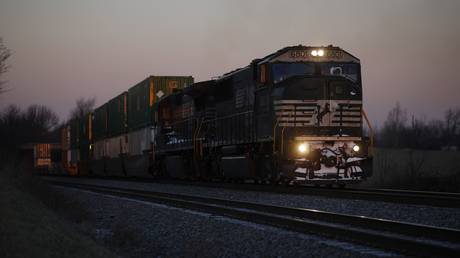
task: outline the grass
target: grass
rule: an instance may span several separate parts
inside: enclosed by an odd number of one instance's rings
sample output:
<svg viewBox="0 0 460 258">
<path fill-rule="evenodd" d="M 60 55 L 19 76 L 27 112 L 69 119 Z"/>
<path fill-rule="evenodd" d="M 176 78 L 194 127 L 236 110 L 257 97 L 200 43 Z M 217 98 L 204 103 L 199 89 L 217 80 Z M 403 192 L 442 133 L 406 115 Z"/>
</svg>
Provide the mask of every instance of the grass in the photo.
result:
<svg viewBox="0 0 460 258">
<path fill-rule="evenodd" d="M 374 168 L 373 175 L 360 185 L 367 187 L 386 188 L 404 189 L 426 191 L 437 191 L 460 192 L 460 152 L 448 151 L 415 150 L 409 149 L 387 149 L 377 148 L 374 153 Z"/>
<path fill-rule="evenodd" d="M 4 168 L 0 172 L 0 257 L 114 257 L 113 253 L 95 241 L 85 230 L 85 223 L 88 219 L 88 213 L 75 202 L 65 199 L 45 183 L 20 169 Z"/>
</svg>

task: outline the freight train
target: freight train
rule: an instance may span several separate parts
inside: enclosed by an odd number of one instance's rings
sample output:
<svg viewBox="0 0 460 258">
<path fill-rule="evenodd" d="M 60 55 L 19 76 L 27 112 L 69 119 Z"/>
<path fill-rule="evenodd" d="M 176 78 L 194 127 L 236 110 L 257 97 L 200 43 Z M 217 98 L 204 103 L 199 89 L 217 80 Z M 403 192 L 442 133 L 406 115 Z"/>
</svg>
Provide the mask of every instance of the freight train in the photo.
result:
<svg viewBox="0 0 460 258">
<path fill-rule="evenodd" d="M 298 45 L 284 48 L 262 58 L 253 60 L 248 66 L 240 68 L 213 79 L 194 83 L 192 76 L 151 76 L 97 108 L 82 119 L 71 121 L 63 130 L 62 137 L 66 161 L 64 165 L 72 174 L 150 177 L 167 177 L 203 180 L 253 180 L 257 182 L 288 182 L 322 184 L 342 184 L 360 181 L 372 175 L 372 139 L 363 134 L 365 122 L 369 123 L 363 109 L 362 94 L 361 67 L 359 59 L 342 49 L 334 46 L 316 47 Z"/>
</svg>

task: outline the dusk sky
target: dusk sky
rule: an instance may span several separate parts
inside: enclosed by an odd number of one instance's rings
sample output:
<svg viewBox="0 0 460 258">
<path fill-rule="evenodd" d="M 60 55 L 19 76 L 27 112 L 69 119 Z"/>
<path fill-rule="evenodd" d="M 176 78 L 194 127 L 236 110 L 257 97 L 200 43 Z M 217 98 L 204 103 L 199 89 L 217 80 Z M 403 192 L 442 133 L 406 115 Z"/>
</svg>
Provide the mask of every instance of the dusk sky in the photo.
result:
<svg viewBox="0 0 460 258">
<path fill-rule="evenodd" d="M 65 119 L 77 98 L 96 96 L 98 106 L 150 75 L 193 75 L 196 81 L 205 80 L 246 65 L 254 58 L 262 57 L 283 47 L 291 45 L 337 45 L 361 59 L 362 65 L 365 109 L 372 121 L 380 124 L 397 101 L 412 114 L 429 119 L 442 116 L 448 107 L 460 107 L 460 0 L 375 0 L 264 1 L 206 0 L 185 1 L 121 0 L 0 0 L 0 34 L 6 46 L 14 51 L 10 60 L 11 68 L 6 77 L 10 91 L 0 96 L 0 109 L 9 104 L 46 104 L 58 113 L 61 119 Z"/>
</svg>

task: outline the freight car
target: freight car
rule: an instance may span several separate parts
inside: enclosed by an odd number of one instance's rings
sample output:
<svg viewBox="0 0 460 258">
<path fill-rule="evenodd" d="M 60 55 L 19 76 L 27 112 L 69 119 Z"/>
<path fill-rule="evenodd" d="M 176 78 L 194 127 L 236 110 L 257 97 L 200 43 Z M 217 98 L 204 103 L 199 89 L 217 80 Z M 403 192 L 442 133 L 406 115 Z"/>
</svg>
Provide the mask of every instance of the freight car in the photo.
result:
<svg viewBox="0 0 460 258">
<path fill-rule="evenodd" d="M 63 129 L 63 142 L 66 141 L 68 157 L 63 165 L 71 175 L 126 176 L 151 176 L 151 167 L 150 162 L 152 155 L 151 127 L 153 126 L 154 116 L 158 100 L 162 97 L 168 95 L 193 83 L 193 76 L 149 76 L 126 91 L 113 98 L 79 120 L 72 120 Z"/>
<path fill-rule="evenodd" d="M 95 148 L 89 156 L 89 164 L 101 163 L 96 166 L 89 166 L 89 171 L 96 174 L 151 176 L 169 176 L 177 178 L 217 179 L 298 182 L 337 184 L 360 181 L 372 174 L 372 159 L 370 152 L 372 144 L 363 134 L 365 114 L 363 110 L 360 60 L 337 46 L 309 47 L 299 45 L 282 49 L 265 57 L 253 60 L 249 65 L 208 81 L 193 83 L 189 80 L 181 87 L 169 82 L 173 89 L 156 91 L 151 88 L 154 83 L 143 82 L 128 90 L 112 109 L 102 106 L 92 114 L 94 140 L 90 140 L 89 149 Z M 101 130 L 103 136 L 98 140 L 96 136 Z M 124 115 L 120 117 L 119 111 L 124 109 Z"/>
</svg>

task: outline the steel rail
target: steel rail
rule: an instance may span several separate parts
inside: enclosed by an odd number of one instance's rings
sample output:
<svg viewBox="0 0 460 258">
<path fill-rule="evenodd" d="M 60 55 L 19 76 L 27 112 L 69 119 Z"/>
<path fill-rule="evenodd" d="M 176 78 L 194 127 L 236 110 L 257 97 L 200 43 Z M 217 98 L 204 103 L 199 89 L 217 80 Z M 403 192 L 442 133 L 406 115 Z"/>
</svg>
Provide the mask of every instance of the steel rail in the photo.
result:
<svg viewBox="0 0 460 258">
<path fill-rule="evenodd" d="M 248 191 L 271 192 L 283 194 L 291 194 L 306 195 L 321 196 L 333 198 L 348 199 L 356 199 L 374 201 L 379 201 L 393 203 L 399 203 L 431 206 L 451 208 L 460 208 L 460 193 L 434 192 L 430 192 L 403 190 L 383 189 L 357 188 L 326 188 L 298 185 L 291 186 L 279 185 L 264 185 L 242 184 L 237 184 L 217 182 L 196 182 L 176 180 L 159 180 L 158 183 L 166 183 L 188 185 L 194 186 Z"/>
<path fill-rule="evenodd" d="M 352 188 L 325 188 L 301 185 L 266 185 L 262 184 L 258 185 L 246 183 L 229 183 L 217 181 L 216 182 L 190 181 L 171 179 L 155 179 L 142 178 L 110 177 L 82 176 L 78 178 L 99 179 L 121 181 L 126 181 L 182 185 L 224 189 L 246 191 L 302 195 L 321 196 L 330 198 L 353 199 L 388 202 L 389 203 L 399 203 L 420 205 L 451 208 L 460 208 L 460 193 L 403 190 L 393 189 Z"/>
<path fill-rule="evenodd" d="M 307 209 L 303 209 L 269 205 L 205 197 L 157 192 L 76 183 L 52 182 L 57 185 L 76 188 L 100 193 L 136 199 L 218 214 L 261 224 L 266 224 L 303 233 L 318 233 L 350 241 L 354 241 L 378 247 L 394 250 L 412 255 L 433 256 L 460 256 L 460 246 L 457 241 L 460 237 L 460 230 L 407 223 L 359 216 L 355 216 Z"/>
<path fill-rule="evenodd" d="M 446 192 L 426 191 L 406 190 L 398 189 L 394 189 L 374 188 L 352 188 L 349 190 L 362 191 L 366 191 L 379 192 L 388 193 L 407 194 L 411 194 L 423 196 L 429 196 L 438 197 L 440 196 L 445 197 L 449 197 L 460 198 L 460 193 L 450 192 Z"/>
</svg>

